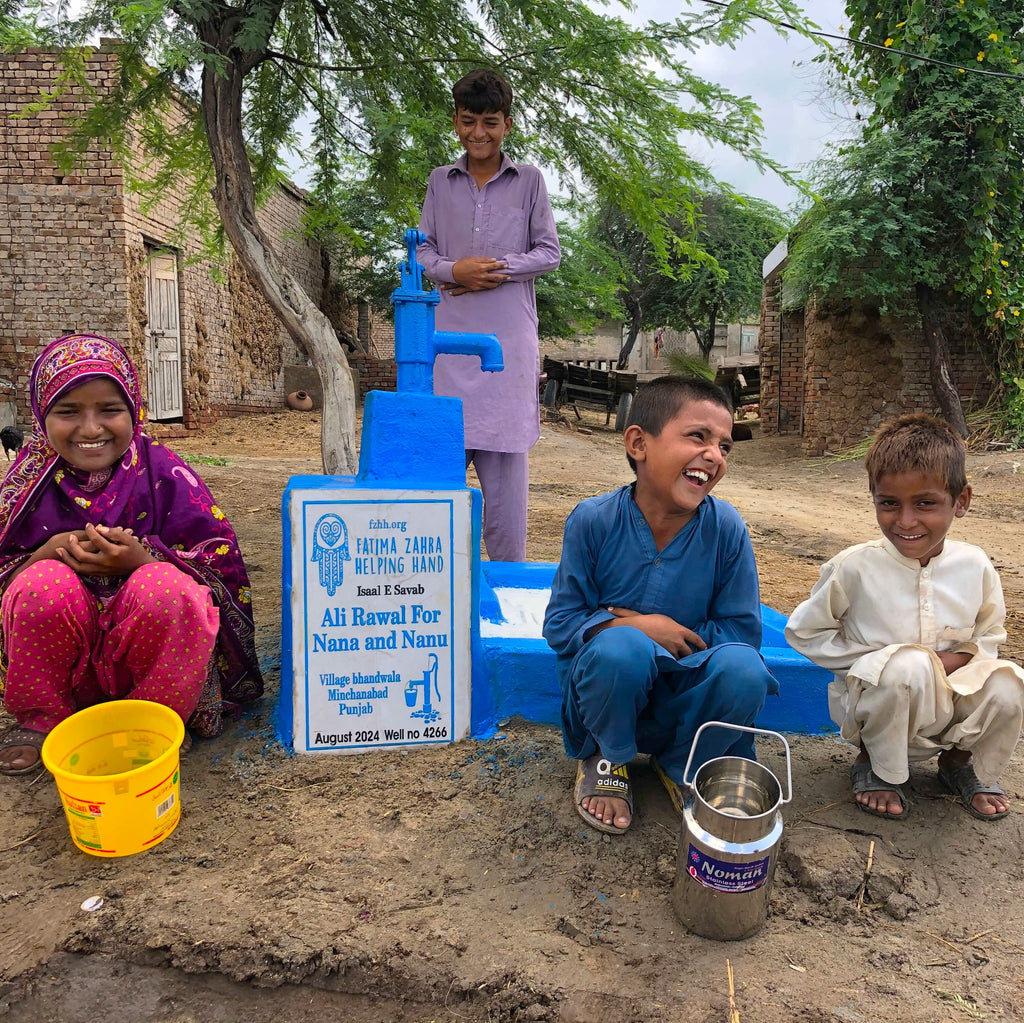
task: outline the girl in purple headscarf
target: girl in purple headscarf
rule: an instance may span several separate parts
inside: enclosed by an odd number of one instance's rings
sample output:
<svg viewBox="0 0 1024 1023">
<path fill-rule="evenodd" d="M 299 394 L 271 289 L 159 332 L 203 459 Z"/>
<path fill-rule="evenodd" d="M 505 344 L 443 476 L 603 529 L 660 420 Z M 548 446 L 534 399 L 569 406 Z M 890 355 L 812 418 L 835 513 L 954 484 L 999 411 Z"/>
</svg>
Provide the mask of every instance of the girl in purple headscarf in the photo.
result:
<svg viewBox="0 0 1024 1023">
<path fill-rule="evenodd" d="M 36 431 L 0 485 L 0 681 L 5 707 L 18 723 L 0 739 L 0 774 L 26 774 L 38 768 L 44 735 L 78 709 L 109 699 L 148 699 L 173 708 L 196 735 L 220 735 L 223 712 L 261 695 L 263 684 L 255 654 L 250 589 L 235 534 L 204 484 L 181 458 L 141 432 L 144 416 L 135 368 L 125 351 L 106 337 L 76 333 L 49 344 L 36 359 L 29 384 Z"/>
</svg>

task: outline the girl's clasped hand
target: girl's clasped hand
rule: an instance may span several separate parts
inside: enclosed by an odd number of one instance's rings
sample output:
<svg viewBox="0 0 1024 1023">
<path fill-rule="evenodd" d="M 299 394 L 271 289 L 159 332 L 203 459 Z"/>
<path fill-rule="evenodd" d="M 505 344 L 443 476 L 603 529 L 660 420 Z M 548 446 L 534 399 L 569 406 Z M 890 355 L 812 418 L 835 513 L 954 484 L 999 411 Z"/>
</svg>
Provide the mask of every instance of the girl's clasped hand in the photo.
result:
<svg viewBox="0 0 1024 1023">
<path fill-rule="evenodd" d="M 56 542 L 55 555 L 80 575 L 111 576 L 126 576 L 143 565 L 153 563 L 157 560 L 151 556 L 130 528 L 112 527 L 88 523 L 84 530 L 70 531 L 66 537 L 58 536 L 48 543 Z"/>
</svg>

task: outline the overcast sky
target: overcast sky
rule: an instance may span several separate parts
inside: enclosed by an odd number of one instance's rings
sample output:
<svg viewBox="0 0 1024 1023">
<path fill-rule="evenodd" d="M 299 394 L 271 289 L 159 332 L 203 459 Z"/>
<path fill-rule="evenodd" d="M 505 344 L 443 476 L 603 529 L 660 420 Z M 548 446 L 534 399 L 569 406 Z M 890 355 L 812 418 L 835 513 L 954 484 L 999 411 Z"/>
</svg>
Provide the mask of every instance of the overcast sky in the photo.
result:
<svg viewBox="0 0 1024 1023">
<path fill-rule="evenodd" d="M 815 42 L 790 34 L 784 38 L 765 22 L 755 22 L 752 30 L 734 49 L 711 45 L 697 52 L 689 61 L 692 70 L 703 78 L 717 82 L 738 96 L 750 96 L 759 107 L 764 127 L 763 149 L 778 162 L 794 172 L 820 155 L 826 142 L 847 136 L 851 130 L 848 112 L 824 94 L 820 66 L 809 61 L 819 51 Z M 719 147 L 712 149 L 697 140 L 687 145 L 693 155 L 710 164 L 715 175 L 742 193 L 762 197 L 785 209 L 794 202 L 807 202 L 774 173 L 764 174 L 733 151 Z M 844 9 L 844 0 L 802 0 L 802 9 L 823 31 L 840 34 L 838 26 L 848 24 Z M 635 22 L 669 18 L 680 3 L 671 4 L 661 0 L 636 0 L 634 12 L 626 17 Z"/>
</svg>

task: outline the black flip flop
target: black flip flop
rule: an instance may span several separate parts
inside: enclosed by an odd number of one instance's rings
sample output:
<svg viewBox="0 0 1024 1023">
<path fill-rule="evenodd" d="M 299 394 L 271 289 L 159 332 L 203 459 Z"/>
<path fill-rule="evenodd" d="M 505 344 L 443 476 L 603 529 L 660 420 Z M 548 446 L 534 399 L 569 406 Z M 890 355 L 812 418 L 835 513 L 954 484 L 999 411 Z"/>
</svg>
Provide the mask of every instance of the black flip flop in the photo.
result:
<svg viewBox="0 0 1024 1023">
<path fill-rule="evenodd" d="M 991 814 L 986 814 L 976 809 L 971 801 L 976 794 L 1007 795 L 999 785 L 984 785 L 978 777 L 972 765 L 969 763 L 948 771 L 940 767 L 938 771 L 939 780 L 958 800 L 966 811 L 979 820 L 990 822 L 1002 819 L 1010 813 L 1009 809 Z"/>
<path fill-rule="evenodd" d="M 903 809 L 902 813 L 898 814 L 873 809 L 867 805 L 858 801 L 855 804 L 863 811 L 871 815 L 892 820 L 905 820 L 909 814 L 910 805 L 901 785 L 884 781 L 873 772 L 870 763 L 856 762 L 850 768 L 850 776 L 854 795 L 870 791 L 891 791 L 896 795 Z"/>
<path fill-rule="evenodd" d="M 600 821 L 581 805 L 582 799 L 595 796 L 610 798 L 620 798 L 626 802 L 632 819 L 634 812 L 634 799 L 632 785 L 626 764 L 613 764 L 598 754 L 578 762 L 574 793 L 575 808 L 584 821 L 595 829 L 608 834 L 621 835 L 630 827 L 622 828 Z"/>
</svg>

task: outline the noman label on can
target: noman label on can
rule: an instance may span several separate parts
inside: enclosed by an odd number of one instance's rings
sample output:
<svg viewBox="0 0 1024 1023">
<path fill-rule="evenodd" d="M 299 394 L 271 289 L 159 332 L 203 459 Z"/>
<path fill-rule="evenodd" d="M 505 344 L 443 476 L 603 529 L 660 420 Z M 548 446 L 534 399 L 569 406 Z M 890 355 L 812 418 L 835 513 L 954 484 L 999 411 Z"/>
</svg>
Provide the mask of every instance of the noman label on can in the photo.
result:
<svg viewBox="0 0 1024 1023">
<path fill-rule="evenodd" d="M 690 844 L 688 854 L 688 874 L 707 887 L 720 891 L 734 893 L 752 891 L 760 887 L 767 881 L 770 856 L 757 860 L 741 863 L 721 861 L 708 856 Z"/>
</svg>

